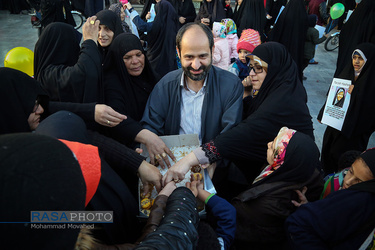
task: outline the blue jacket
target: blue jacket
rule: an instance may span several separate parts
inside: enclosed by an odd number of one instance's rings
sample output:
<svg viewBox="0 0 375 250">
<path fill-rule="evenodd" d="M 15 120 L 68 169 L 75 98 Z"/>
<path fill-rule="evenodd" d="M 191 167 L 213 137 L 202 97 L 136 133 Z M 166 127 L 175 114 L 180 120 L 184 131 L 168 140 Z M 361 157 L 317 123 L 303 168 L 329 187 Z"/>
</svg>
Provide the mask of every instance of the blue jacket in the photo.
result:
<svg viewBox="0 0 375 250">
<path fill-rule="evenodd" d="M 238 77 L 228 71 L 212 66 L 207 77 L 206 90 L 202 110 L 202 124 L 201 129 L 202 143 L 208 142 L 221 133 L 230 129 L 240 122 L 242 117 L 242 106 L 243 86 Z M 181 87 L 180 85 L 182 73 L 182 69 L 178 69 L 167 74 L 157 83 L 149 97 L 141 123 L 143 127 L 159 135 L 175 135 L 179 134 L 181 117 Z"/>
</svg>

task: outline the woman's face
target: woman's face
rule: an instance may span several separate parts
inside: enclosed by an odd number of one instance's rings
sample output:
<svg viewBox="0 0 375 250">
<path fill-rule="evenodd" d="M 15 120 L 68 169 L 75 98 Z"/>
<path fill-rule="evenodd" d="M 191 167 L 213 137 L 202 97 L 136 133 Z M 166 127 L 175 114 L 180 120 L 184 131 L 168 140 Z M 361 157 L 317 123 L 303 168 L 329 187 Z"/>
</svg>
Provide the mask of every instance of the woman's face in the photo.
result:
<svg viewBox="0 0 375 250">
<path fill-rule="evenodd" d="M 34 131 L 38 126 L 40 122 L 40 117 L 43 112 L 44 112 L 44 108 L 36 101 L 35 105 L 34 106 L 33 111 L 29 116 L 28 121 L 31 131 Z"/>
<path fill-rule="evenodd" d="M 249 67 L 253 68 L 251 69 L 250 70 L 249 75 L 251 79 L 253 89 L 255 90 L 259 90 L 261 87 L 267 74 L 266 70 L 261 65 L 258 60 L 251 59 Z M 256 73 L 257 72 L 259 73 Z"/>
<path fill-rule="evenodd" d="M 337 94 L 337 100 L 340 101 L 344 96 L 344 91 L 339 91 Z"/>
<path fill-rule="evenodd" d="M 346 189 L 355 184 L 373 179 L 374 179 L 374 176 L 373 176 L 371 171 L 364 161 L 360 158 L 359 157 L 352 165 L 346 175 L 343 181 L 343 187 L 341 188 Z"/>
<path fill-rule="evenodd" d="M 139 76 L 143 72 L 145 61 L 145 57 L 141 50 L 132 50 L 128 52 L 123 56 L 123 60 L 127 69 L 128 73 L 132 76 Z"/>
<path fill-rule="evenodd" d="M 120 17 L 121 21 L 123 22 L 125 19 L 125 12 L 123 8 L 121 8 Z"/>
<path fill-rule="evenodd" d="M 364 59 L 359 55 L 354 55 L 352 59 L 352 63 L 355 71 L 358 71 L 359 70 L 363 67 L 364 63 Z"/>
<path fill-rule="evenodd" d="M 112 42 L 114 36 L 114 32 L 111 30 L 105 25 L 99 25 L 99 29 L 98 40 L 99 44 L 103 47 L 108 47 Z"/>
<path fill-rule="evenodd" d="M 275 156 L 275 149 L 276 143 L 275 143 L 277 139 L 277 136 L 274 140 L 274 141 L 268 143 L 267 146 L 268 146 L 267 153 L 267 162 L 271 165 L 273 164 Z"/>
</svg>

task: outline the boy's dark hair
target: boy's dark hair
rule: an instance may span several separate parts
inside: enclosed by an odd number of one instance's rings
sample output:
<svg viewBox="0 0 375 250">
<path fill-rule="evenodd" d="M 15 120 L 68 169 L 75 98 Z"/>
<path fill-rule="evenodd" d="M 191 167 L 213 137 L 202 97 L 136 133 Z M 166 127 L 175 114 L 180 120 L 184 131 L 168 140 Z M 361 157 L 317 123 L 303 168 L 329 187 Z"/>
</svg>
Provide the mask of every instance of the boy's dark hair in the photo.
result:
<svg viewBox="0 0 375 250">
<path fill-rule="evenodd" d="M 361 153 L 360 151 L 352 150 L 348 151 L 347 151 L 340 156 L 338 163 L 338 171 L 340 171 L 346 168 L 349 168 L 360 155 Z"/>
<path fill-rule="evenodd" d="M 208 223 L 204 221 L 200 221 L 199 225 L 198 226 L 198 233 L 199 237 L 198 241 L 197 250 L 217 249 L 221 249 L 221 246 L 219 242 L 218 237 L 215 231 Z"/>
<path fill-rule="evenodd" d="M 179 29 L 179 30 L 176 36 L 176 45 L 179 51 L 181 51 L 181 41 L 184 34 L 188 29 L 193 28 L 193 26 L 197 26 L 201 28 L 205 33 L 207 36 L 209 43 L 210 50 L 212 53 L 212 49 L 214 45 L 214 40 L 212 31 L 205 25 L 201 23 L 189 23 L 184 25 Z"/>
</svg>

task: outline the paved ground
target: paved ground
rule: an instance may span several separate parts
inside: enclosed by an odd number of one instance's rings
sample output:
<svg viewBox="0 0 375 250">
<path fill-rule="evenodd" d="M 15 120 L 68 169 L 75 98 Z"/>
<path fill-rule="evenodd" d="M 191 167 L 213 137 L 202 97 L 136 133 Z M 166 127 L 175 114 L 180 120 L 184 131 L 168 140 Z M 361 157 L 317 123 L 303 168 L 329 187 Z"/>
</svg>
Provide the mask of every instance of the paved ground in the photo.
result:
<svg viewBox="0 0 375 250">
<path fill-rule="evenodd" d="M 314 122 L 315 136 L 318 147 L 321 148 L 323 134 L 326 126 L 318 123 L 316 120 L 317 115 L 321 107 L 325 101 L 326 93 L 332 80 L 333 74 L 335 70 L 337 57 L 337 51 L 328 52 L 324 50 L 324 45 L 320 44 L 317 50 L 315 59 L 320 63 L 316 65 L 309 65 L 305 71 L 305 75 L 307 79 L 304 84 L 308 94 L 308 105 Z M 26 15 L 12 15 L 7 12 L 2 10 L 0 13 L 0 67 L 4 66 L 4 59 L 7 52 L 11 49 L 18 46 L 25 47 L 33 50 L 36 42 L 38 38 L 37 34 L 37 30 L 31 27 L 30 16 Z M 369 147 L 375 147 L 375 135 L 374 133 L 370 140 Z"/>
</svg>

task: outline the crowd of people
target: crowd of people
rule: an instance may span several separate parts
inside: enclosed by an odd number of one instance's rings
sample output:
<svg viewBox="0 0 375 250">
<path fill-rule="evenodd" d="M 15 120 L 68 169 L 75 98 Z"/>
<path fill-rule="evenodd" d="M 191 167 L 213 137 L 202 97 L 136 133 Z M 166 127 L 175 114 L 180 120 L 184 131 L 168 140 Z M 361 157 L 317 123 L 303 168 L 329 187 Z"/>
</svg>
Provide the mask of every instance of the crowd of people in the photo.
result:
<svg viewBox="0 0 375 250">
<path fill-rule="evenodd" d="M 316 45 L 324 41 L 328 35 L 320 37 L 314 25 L 333 26 L 337 20 L 330 20 L 325 0 L 237 0 L 233 9 L 229 0 L 203 0 L 196 11 L 191 0 L 147 0 L 140 15 L 128 1 L 114 2 L 106 9 L 94 0 L 86 9 L 88 14 L 80 35 L 67 15 L 57 14 L 70 10 L 70 1 L 43 1 L 39 3 L 44 28 L 34 48 L 34 77 L 12 68 L 0 67 L 0 97 L 2 101 L 0 125 L 0 184 L 1 196 L 0 231 L 5 236 L 2 242 L 6 249 L 308 249 L 372 249 L 375 245 L 375 148 L 368 148 L 369 138 L 375 130 L 375 85 L 371 83 L 375 76 L 375 4 L 374 0 L 344 1 L 346 8 L 354 8 L 353 13 L 342 27 L 336 72 L 334 77 L 350 81 L 349 89 L 339 88 L 333 103 L 337 109 L 348 108 L 341 129 L 326 125 L 321 152 L 315 142 L 313 122 L 308 106 L 303 71 L 314 58 Z M 112 211 L 113 223 L 94 224 L 94 229 L 82 227 L 47 230 L 35 230 L 29 221 L 31 211 Z M 200 145 L 177 162 L 175 156 L 159 136 L 197 134 Z M 148 220 L 140 220 L 140 197 L 147 197 L 154 189 L 158 194 L 150 207 Z M 198 165 L 210 178 L 216 190 L 205 190 L 202 180 L 195 175 L 186 178 L 186 174 Z M 321 123 L 328 101 L 323 106 L 317 118 Z M 142 154 L 141 144 L 146 146 L 149 162 Z M 205 206 L 205 217 L 199 212 L 200 204 Z M 51 6 L 56 7 L 56 15 L 51 14 Z M 182 181 L 187 182 L 184 186 L 176 187 Z M 168 170 L 163 176 L 159 168 Z"/>
</svg>

